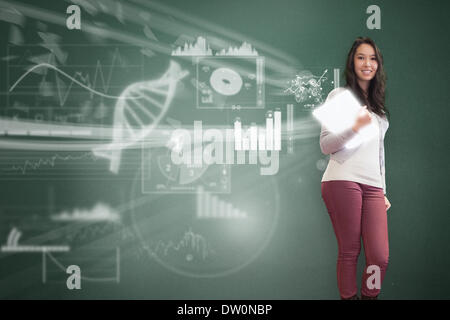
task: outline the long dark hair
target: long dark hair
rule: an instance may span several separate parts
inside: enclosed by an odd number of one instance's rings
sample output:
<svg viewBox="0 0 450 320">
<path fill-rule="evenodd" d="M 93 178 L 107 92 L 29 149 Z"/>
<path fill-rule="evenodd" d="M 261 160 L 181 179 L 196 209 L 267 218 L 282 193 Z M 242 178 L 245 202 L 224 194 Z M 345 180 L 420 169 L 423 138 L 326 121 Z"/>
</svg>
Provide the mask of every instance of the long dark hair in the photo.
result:
<svg viewBox="0 0 450 320">
<path fill-rule="evenodd" d="M 367 106 L 369 110 L 381 116 L 389 115 L 389 111 L 385 108 L 385 94 L 386 76 L 383 65 L 383 58 L 381 52 L 373 40 L 367 37 L 358 37 L 354 42 L 348 54 L 345 73 L 346 87 L 352 90 L 360 100 L 363 103 Z M 357 48 L 362 44 L 368 44 L 372 46 L 374 50 L 378 66 L 375 76 L 370 82 L 368 90 L 368 96 L 366 97 L 362 89 L 357 82 L 357 76 L 354 69 L 354 58 Z"/>
</svg>

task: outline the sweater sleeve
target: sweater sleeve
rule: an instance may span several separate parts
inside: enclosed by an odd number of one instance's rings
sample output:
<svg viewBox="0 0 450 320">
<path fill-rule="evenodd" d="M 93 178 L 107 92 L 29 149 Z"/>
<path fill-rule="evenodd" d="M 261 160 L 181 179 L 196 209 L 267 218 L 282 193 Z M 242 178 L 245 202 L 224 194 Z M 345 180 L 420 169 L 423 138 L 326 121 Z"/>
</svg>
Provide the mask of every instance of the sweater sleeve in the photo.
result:
<svg viewBox="0 0 450 320">
<path fill-rule="evenodd" d="M 386 196 L 386 185 L 385 168 L 385 162 L 384 145 L 382 149 L 381 160 L 381 173 L 382 179 L 383 191 Z M 384 141 L 383 142 L 384 144 Z"/>
<path fill-rule="evenodd" d="M 352 130 L 352 128 L 349 128 L 339 134 L 335 134 L 329 131 L 326 127 L 322 125 L 321 127 L 320 140 L 320 147 L 323 154 L 329 154 L 334 153 L 344 148 L 345 144 L 353 138 L 357 133 Z M 332 98 L 338 93 L 346 89 L 342 88 L 336 88 L 330 92 L 326 100 L 327 101 Z"/>
<path fill-rule="evenodd" d="M 320 146 L 322 153 L 327 154 L 335 153 L 345 147 L 345 144 L 357 134 L 350 128 L 338 134 L 331 133 L 328 129 L 322 125 L 321 129 L 320 138 Z"/>
<path fill-rule="evenodd" d="M 380 140 L 380 166 L 382 182 L 384 194 L 386 194 L 386 187 L 385 166 L 385 155 L 384 140 L 387 129 L 388 131 L 389 123 L 386 117 L 381 117 L 380 120 L 380 128 L 382 128 L 382 130 L 380 130 L 381 139 Z"/>
</svg>

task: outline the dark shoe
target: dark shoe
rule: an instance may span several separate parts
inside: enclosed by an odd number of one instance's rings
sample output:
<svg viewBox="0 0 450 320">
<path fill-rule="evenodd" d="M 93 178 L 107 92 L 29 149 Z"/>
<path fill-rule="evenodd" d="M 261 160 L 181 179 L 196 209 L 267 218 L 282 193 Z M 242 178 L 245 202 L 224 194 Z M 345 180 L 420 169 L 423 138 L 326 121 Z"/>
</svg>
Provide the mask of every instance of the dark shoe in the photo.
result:
<svg viewBox="0 0 450 320">
<path fill-rule="evenodd" d="M 355 295 L 349 298 L 341 298 L 341 300 L 360 300 L 360 299 L 356 293 Z"/>
<path fill-rule="evenodd" d="M 361 300 L 378 300 L 378 295 L 373 297 L 362 295 L 361 296 Z"/>
</svg>

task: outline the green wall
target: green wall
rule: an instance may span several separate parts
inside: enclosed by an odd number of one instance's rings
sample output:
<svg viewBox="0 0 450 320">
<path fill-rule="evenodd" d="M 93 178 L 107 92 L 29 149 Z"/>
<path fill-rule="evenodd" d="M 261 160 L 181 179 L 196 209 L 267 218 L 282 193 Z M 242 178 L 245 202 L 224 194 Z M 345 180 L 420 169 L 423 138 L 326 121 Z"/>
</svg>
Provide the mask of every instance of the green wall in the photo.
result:
<svg viewBox="0 0 450 320">
<path fill-rule="evenodd" d="M 320 181 L 323 171 L 317 168 L 317 161 L 327 158 L 320 153 L 318 136 L 320 129 L 308 112 L 295 105 L 296 129 L 302 131 L 303 120 L 308 125 L 307 134 L 295 140 L 294 155 L 281 152 L 279 172 L 273 176 L 260 176 L 258 166 L 231 166 L 231 193 L 221 197 L 233 201 L 254 214 L 247 222 L 194 221 L 195 194 L 144 195 L 140 193 L 140 149 L 131 150 L 123 155 L 123 165 L 128 169 L 115 176 L 109 173 L 107 160 L 63 160 L 57 158 L 53 166 L 49 163 L 10 175 L 6 169 L 23 165 L 27 159 L 49 159 L 59 153 L 61 158 L 69 153 L 13 150 L 2 145 L 0 155 L 3 172 L 0 176 L 0 243 L 4 243 L 13 227 L 21 229 L 23 242 L 32 234 L 36 243 L 68 243 L 83 250 L 75 256 L 53 254 L 62 263 L 83 264 L 83 257 L 99 257 L 97 261 L 86 262 L 91 273 L 100 277 L 112 277 L 113 281 L 82 281 L 82 290 L 68 290 L 65 283 L 67 276 L 47 255 L 45 262 L 49 271 L 43 284 L 43 258 L 41 253 L 11 254 L 0 253 L 0 297 L 4 299 L 100 298 L 161 299 L 337 299 L 336 273 L 337 245 L 330 221 L 320 194 Z M 299 0 L 229 1 L 207 0 L 178 1 L 166 0 L 161 7 L 145 1 L 122 1 L 122 11 L 132 8 L 151 14 L 147 23 L 158 40 L 153 43 L 143 32 L 143 25 L 129 20 L 123 23 L 101 10 L 95 15 L 82 8 L 82 30 L 69 30 L 64 26 L 68 1 L 32 1 L 10 2 L 25 18 L 20 24 L 0 20 L 2 57 L 27 45 L 39 45 L 38 30 L 60 36 L 58 43 L 70 53 L 66 63 L 59 62 L 59 67 L 69 73 L 76 72 L 75 63 L 94 65 L 99 57 L 111 62 L 114 49 L 121 45 L 136 47 L 124 52 L 126 61 L 113 77 L 118 86 L 110 89 L 111 94 L 120 94 L 124 84 L 156 78 L 164 72 L 171 58 L 170 52 L 158 51 L 156 43 L 171 49 L 178 36 L 204 36 L 214 44 L 219 39 L 234 46 L 248 40 L 266 58 L 267 76 L 280 71 L 274 61 L 289 69 L 321 70 L 325 68 L 344 68 L 346 55 L 356 36 L 368 36 L 374 39 L 383 54 L 387 76 L 386 106 L 390 111 L 390 126 L 385 139 L 387 194 L 392 206 L 388 213 L 390 251 L 389 264 L 380 299 L 448 299 L 450 261 L 448 251 L 450 218 L 447 186 L 449 146 L 448 141 L 448 33 L 450 29 L 447 17 L 450 8 L 449 1 L 349 1 Z M 190 127 L 194 120 L 202 120 L 204 125 L 230 125 L 237 114 L 247 123 L 264 119 L 265 111 L 200 110 L 195 107 L 195 95 L 186 77 L 178 90 L 162 124 L 170 117 Z M 159 259 L 151 256 L 145 246 L 156 246 L 157 240 L 177 242 L 188 228 L 212 238 L 218 252 L 211 263 L 191 265 L 178 256 Z M 58 212 L 93 208 L 97 202 L 107 203 L 121 214 L 121 224 L 52 223 L 49 217 Z M 31 108 L 39 103 L 59 111 L 57 99 L 39 100 L 33 94 L 18 96 L 8 91 L 13 80 L 25 70 L 11 69 L 12 60 L 2 59 L 0 71 L 2 117 L 7 117 L 11 102 L 17 99 Z M 381 30 L 368 30 L 366 8 L 375 3 L 381 8 Z M 117 37 L 93 37 L 87 25 L 116 32 Z M 284 119 L 287 106 L 272 98 L 266 90 L 266 110 L 281 107 Z M 98 107 L 99 100 L 80 90 L 79 96 L 69 96 L 70 102 L 91 101 Z M 139 50 L 147 40 L 154 53 L 153 57 L 142 55 Z M 12 35 L 13 24 L 20 31 L 22 40 Z M 116 247 L 120 247 L 120 272 L 116 263 Z M 185 68 L 193 67 L 188 60 L 176 59 Z M 105 257 L 95 251 L 97 247 L 108 248 Z M 359 262 L 359 276 L 365 259 L 362 250 Z M 117 3 L 105 1 L 113 11 L 117 13 Z M 67 44 L 84 44 L 85 47 L 67 49 Z M 34 15 L 40 10 L 58 15 Z M 112 114 L 105 118 L 105 124 L 112 124 Z M 138 64 L 137 69 L 125 70 L 134 63 Z M 9 1 L 0 1 L 0 7 L 5 8 Z M 106 99 L 107 106 L 113 107 L 114 103 Z M 20 145 L 26 138 L 13 142 Z"/>
</svg>

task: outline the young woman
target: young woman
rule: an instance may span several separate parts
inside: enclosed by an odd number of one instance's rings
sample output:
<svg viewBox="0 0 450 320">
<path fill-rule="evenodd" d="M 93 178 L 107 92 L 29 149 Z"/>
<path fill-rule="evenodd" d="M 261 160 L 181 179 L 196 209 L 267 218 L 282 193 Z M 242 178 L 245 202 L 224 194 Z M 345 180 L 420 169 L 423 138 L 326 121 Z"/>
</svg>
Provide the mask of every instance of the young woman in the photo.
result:
<svg viewBox="0 0 450 320">
<path fill-rule="evenodd" d="M 343 90 L 350 90 L 360 101 L 363 107 L 352 127 L 339 134 L 333 134 L 323 125 L 320 136 L 320 146 L 323 153 L 331 156 L 323 176 L 321 186 L 322 196 L 328 211 L 338 243 L 337 276 L 339 292 L 342 299 L 358 300 L 356 279 L 357 261 L 360 253 L 362 237 L 366 259 L 366 265 L 361 282 L 361 299 L 377 299 L 387 267 L 389 255 L 387 220 L 387 211 L 391 205 L 386 196 L 384 153 L 384 137 L 388 127 L 387 111 L 384 105 L 385 97 L 385 76 L 382 55 L 372 39 L 359 37 L 355 41 L 348 54 L 345 74 L 347 87 L 334 89 L 329 95 L 328 100 Z M 353 148 L 347 148 L 346 144 L 356 136 L 362 128 L 369 125 L 376 127 L 376 136 Z M 378 274 L 380 282 L 373 281 Z"/>
</svg>

